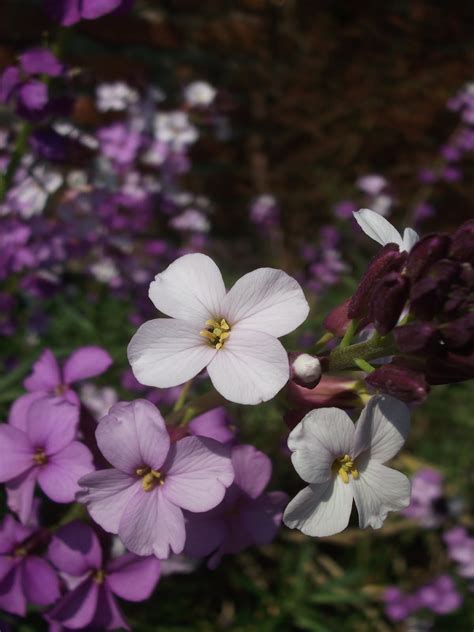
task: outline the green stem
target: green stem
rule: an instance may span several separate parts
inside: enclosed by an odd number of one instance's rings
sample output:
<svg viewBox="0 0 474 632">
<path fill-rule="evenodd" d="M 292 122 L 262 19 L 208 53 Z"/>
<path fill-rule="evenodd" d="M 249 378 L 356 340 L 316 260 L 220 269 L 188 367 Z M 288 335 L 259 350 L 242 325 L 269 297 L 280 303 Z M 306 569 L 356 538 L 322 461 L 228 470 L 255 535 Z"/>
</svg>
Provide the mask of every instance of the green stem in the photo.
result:
<svg viewBox="0 0 474 632">
<path fill-rule="evenodd" d="M 370 340 L 345 347 L 340 346 L 333 350 L 329 356 L 329 371 L 336 371 L 347 370 L 356 366 L 355 359 L 369 360 L 383 357 L 393 355 L 397 350 L 394 340 L 390 335 L 379 340 Z"/>
<path fill-rule="evenodd" d="M 360 368 L 362 370 L 368 373 L 372 373 L 375 369 L 372 365 L 365 360 L 360 358 L 356 358 L 355 360 L 354 358 L 354 364 Z"/>
<path fill-rule="evenodd" d="M 187 405 L 178 410 L 173 411 L 166 420 L 168 424 L 175 425 L 185 425 L 193 418 L 223 404 L 225 399 L 215 391 L 213 390 L 195 398 Z"/>
<path fill-rule="evenodd" d="M 327 344 L 329 342 L 334 338 L 334 334 L 330 333 L 331 332 L 327 332 L 321 336 L 319 340 L 315 343 L 315 347 L 314 351 L 316 352 L 320 352 Z"/>
<path fill-rule="evenodd" d="M 185 403 L 190 388 L 192 384 L 193 379 L 190 379 L 189 381 L 185 383 L 175 404 L 173 408 L 173 412 L 175 412 L 180 411 L 183 407 Z"/>
<path fill-rule="evenodd" d="M 355 320 L 351 320 L 345 333 L 340 343 L 339 347 L 342 348 L 348 347 L 350 344 L 354 335 L 355 335 L 357 327 L 357 324 Z"/>
</svg>

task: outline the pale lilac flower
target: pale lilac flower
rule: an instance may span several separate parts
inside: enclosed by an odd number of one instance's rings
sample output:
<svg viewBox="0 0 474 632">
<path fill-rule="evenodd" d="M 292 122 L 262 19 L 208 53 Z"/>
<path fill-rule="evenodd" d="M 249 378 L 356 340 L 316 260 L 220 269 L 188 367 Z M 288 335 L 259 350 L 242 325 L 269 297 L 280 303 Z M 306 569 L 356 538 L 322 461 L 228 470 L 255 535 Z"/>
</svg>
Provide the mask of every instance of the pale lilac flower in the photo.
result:
<svg viewBox="0 0 474 632">
<path fill-rule="evenodd" d="M 0 609 L 21 616 L 26 616 L 27 603 L 43 606 L 49 605 L 57 600 L 60 596 L 59 583 L 56 573 L 47 561 L 35 554 L 36 540 L 40 543 L 42 539 L 41 534 L 33 528 L 19 524 L 11 515 L 7 515 L 0 526 Z"/>
<path fill-rule="evenodd" d="M 170 220 L 170 225 L 177 230 L 205 233 L 209 232 L 210 227 L 210 223 L 205 214 L 196 209 L 190 208 Z"/>
<path fill-rule="evenodd" d="M 377 196 L 387 187 L 388 183 L 385 177 L 378 174 L 368 174 L 357 179 L 356 185 L 359 189 L 368 195 L 373 196 Z"/>
<path fill-rule="evenodd" d="M 419 604 L 418 608 L 427 608 L 436 614 L 440 615 L 447 614 L 456 610 L 461 606 L 463 600 L 452 578 L 447 575 L 441 575 L 431 582 L 420 588 L 415 595 Z"/>
<path fill-rule="evenodd" d="M 48 550 L 48 557 L 61 573 L 70 590 L 47 614 L 48 621 L 61 625 L 68 629 L 86 629 L 113 630 L 120 628 L 130 629 L 117 602 L 117 597 L 134 602 L 144 601 L 151 595 L 160 576 L 160 562 L 154 557 L 140 557 L 127 553 L 110 561 L 103 560 L 103 553 L 97 536 L 89 525 L 78 521 L 74 521 L 60 528 L 53 538 Z"/>
<path fill-rule="evenodd" d="M 173 111 L 175 112 L 160 113 L 156 116 L 155 123 L 155 139 L 171 146 L 173 150 L 179 151 L 194 143 L 198 138 L 198 129 L 190 123 L 188 115 L 184 112 L 180 111 Z"/>
<path fill-rule="evenodd" d="M 245 404 L 255 404 L 273 398 L 289 379 L 289 365 L 286 351 L 277 338 L 290 332 L 303 322 L 307 316 L 309 308 L 301 288 L 295 280 L 282 271 L 269 268 L 261 268 L 245 275 L 227 292 L 220 272 L 213 260 L 202 254 L 188 254 L 176 260 L 150 284 L 149 296 L 157 308 L 172 319 L 160 318 L 143 323 L 128 346 L 128 357 L 136 378 L 143 384 L 164 388 L 178 385 L 192 378 L 206 367 L 212 382 L 217 391 L 230 401 Z"/>
<path fill-rule="evenodd" d="M 394 586 L 390 586 L 384 591 L 383 598 L 385 605 L 385 614 L 393 621 L 405 621 L 414 611 L 418 609 L 418 604 L 415 597 L 402 591 L 398 588 Z"/>
<path fill-rule="evenodd" d="M 390 243 L 394 243 L 398 245 L 401 251 L 409 252 L 419 240 L 418 234 L 412 228 L 405 228 L 403 237 L 390 222 L 370 209 L 362 209 L 352 214 L 363 231 L 372 239 L 384 246 Z"/>
<path fill-rule="evenodd" d="M 215 88 L 207 82 L 203 81 L 195 81 L 186 86 L 184 93 L 185 102 L 192 107 L 208 107 L 213 101 L 217 93 Z"/>
<path fill-rule="evenodd" d="M 96 89 L 96 103 L 99 110 L 104 112 L 111 111 L 121 111 L 125 110 L 130 106 L 138 102 L 139 96 L 138 92 L 122 81 L 119 81 L 111 83 L 100 83 Z"/>
<path fill-rule="evenodd" d="M 380 194 L 370 200 L 370 204 L 373 211 L 383 217 L 390 215 L 390 211 L 393 204 L 393 198 L 386 194 Z"/>
<path fill-rule="evenodd" d="M 33 372 L 24 382 L 24 387 L 30 392 L 17 399 L 10 410 L 9 423 L 21 429 L 25 430 L 25 415 L 32 402 L 45 397 L 50 397 L 63 399 L 73 404 L 79 405 L 79 398 L 70 385 L 78 381 L 99 375 L 107 370 L 112 362 L 110 355 L 102 348 L 94 346 L 77 348 L 64 363 L 62 370 L 51 351 L 47 348 L 33 366 Z"/>
<path fill-rule="evenodd" d="M 118 402 L 118 395 L 116 390 L 111 387 L 98 387 L 92 383 L 86 383 L 81 387 L 80 396 L 82 403 L 93 413 L 94 417 L 98 420 L 109 412 L 111 407 Z"/>
<path fill-rule="evenodd" d="M 227 412 L 224 407 L 218 407 L 200 415 L 194 418 L 188 425 L 189 432 L 196 436 L 208 437 L 222 443 L 229 443 L 233 441 L 235 437 L 236 431 L 235 425 L 231 423 Z"/>
<path fill-rule="evenodd" d="M 37 482 L 45 494 L 57 503 L 68 503 L 73 501 L 79 488 L 77 482 L 80 477 L 93 470 L 92 455 L 83 444 L 75 441 L 78 413 L 77 407 L 67 402 L 54 402 L 46 398 L 31 403 L 23 423 L 24 430 L 9 424 L 0 424 L 0 452 L 2 456 L 0 463 L 0 482 L 6 483 L 9 508 L 17 514 L 23 523 L 27 522 L 32 510 L 34 488 Z"/>
<path fill-rule="evenodd" d="M 381 528 L 389 511 L 399 510 L 408 505 L 410 498 L 410 483 L 406 476 L 382 464 L 395 456 L 404 444 L 409 431 L 410 419 L 409 410 L 405 404 L 389 396 L 373 396 L 363 411 L 355 427 L 349 416 L 337 408 L 314 410 L 307 414 L 289 435 L 288 446 L 292 453 L 292 463 L 302 479 L 309 483 L 287 506 L 283 520 L 289 528 L 297 528 L 307 535 L 316 536 L 330 536 L 347 528 L 354 500 L 358 511 L 360 527 Z"/>
<path fill-rule="evenodd" d="M 443 534 L 443 539 L 448 548 L 448 554 L 451 559 L 459 564 L 458 571 L 459 575 L 470 579 L 474 579 L 474 537 L 470 536 L 464 527 L 459 526 L 451 529 Z"/>
<path fill-rule="evenodd" d="M 289 497 L 283 492 L 264 492 L 271 478 L 272 468 L 271 461 L 267 456 L 250 445 L 238 445 L 232 449 L 232 462 L 235 474 L 234 484 L 229 488 L 221 504 L 205 514 L 187 514 L 187 531 L 185 553 L 193 557 L 204 557 L 212 554 L 208 563 L 209 568 L 216 568 L 225 554 L 235 554 L 253 545 L 268 545 L 275 537 L 280 526 L 284 507 Z"/>
<path fill-rule="evenodd" d="M 207 511 L 219 504 L 234 477 L 231 461 L 226 447 L 208 438 L 186 437 L 171 445 L 165 424 L 157 408 L 145 399 L 129 403 L 118 403 L 99 423 L 96 433 L 97 442 L 102 454 L 115 468 L 96 472 L 83 478 L 80 483 L 84 490 L 78 500 L 85 503 L 93 519 L 107 531 L 118 535 L 128 549 L 139 555 L 154 555 L 165 560 L 171 552 L 181 553 L 185 542 L 185 525 L 182 509 L 197 512 Z"/>
<path fill-rule="evenodd" d="M 440 472 L 429 468 L 425 468 L 416 473 L 412 478 L 411 483 L 411 498 L 410 505 L 401 512 L 407 517 L 419 521 L 421 525 L 427 528 L 432 528 L 438 526 L 441 522 L 441 516 L 436 510 L 436 502 L 443 498 L 443 477 Z"/>
</svg>

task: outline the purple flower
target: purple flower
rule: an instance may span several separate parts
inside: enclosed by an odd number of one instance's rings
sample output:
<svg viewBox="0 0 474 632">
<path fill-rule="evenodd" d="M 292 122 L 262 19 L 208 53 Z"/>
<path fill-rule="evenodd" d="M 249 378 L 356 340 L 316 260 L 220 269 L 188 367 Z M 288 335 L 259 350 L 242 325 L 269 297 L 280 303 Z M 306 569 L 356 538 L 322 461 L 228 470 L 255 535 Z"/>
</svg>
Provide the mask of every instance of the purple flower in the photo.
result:
<svg viewBox="0 0 474 632">
<path fill-rule="evenodd" d="M 192 435 L 211 438 L 221 443 L 229 443 L 234 440 L 236 432 L 236 427 L 231 423 L 225 407 L 218 407 L 200 415 L 194 418 L 188 425 L 189 430 Z"/>
<path fill-rule="evenodd" d="M 69 26 L 78 22 L 82 19 L 92 20 L 115 11 L 129 9 L 133 4 L 133 0 L 44 0 L 44 8 L 51 18 L 56 20 L 64 26 Z"/>
<path fill-rule="evenodd" d="M 11 409 L 9 419 L 9 423 L 23 430 L 25 425 L 26 413 L 29 407 L 34 401 L 47 397 L 58 398 L 79 406 L 79 399 L 77 395 L 71 388 L 71 384 L 77 381 L 100 375 L 108 369 L 112 362 L 110 355 L 102 348 L 94 346 L 77 348 L 65 362 L 62 371 L 52 352 L 47 348 L 34 365 L 32 373 L 24 382 L 24 386 L 29 392 L 16 400 Z"/>
<path fill-rule="evenodd" d="M 443 538 L 448 548 L 448 554 L 451 559 L 459 564 L 458 571 L 459 575 L 470 579 L 474 578 L 474 537 L 469 536 L 467 530 L 463 527 L 455 527 L 444 533 Z"/>
<path fill-rule="evenodd" d="M 41 606 L 49 605 L 58 599 L 60 595 L 58 578 L 53 569 L 47 561 L 38 556 L 33 554 L 36 544 L 42 540 L 41 534 L 34 529 L 20 524 L 11 516 L 7 515 L 0 526 L 0 608 L 10 613 L 25 616 L 27 602 Z"/>
<path fill-rule="evenodd" d="M 93 519 L 108 532 L 117 534 L 129 550 L 139 555 L 154 555 L 165 560 L 171 552 L 180 553 L 185 545 L 185 523 L 182 509 L 194 512 L 208 511 L 221 502 L 234 477 L 232 465 L 227 449 L 221 444 L 208 438 L 186 437 L 172 444 L 163 419 L 156 407 L 146 400 L 137 400 L 131 403 L 121 402 L 112 407 L 109 414 L 100 421 L 96 433 L 97 442 L 102 454 L 115 468 L 98 471 L 81 479 L 80 484 L 85 490 L 78 499 L 86 504 Z"/>
<path fill-rule="evenodd" d="M 438 615 L 447 614 L 458 609 L 462 603 L 462 596 L 458 591 L 452 578 L 446 575 L 441 575 L 432 582 L 419 589 L 416 594 L 416 598 L 419 602 L 419 607 L 427 608 Z"/>
<path fill-rule="evenodd" d="M 443 498 L 443 477 L 440 472 L 430 468 L 425 468 L 416 473 L 411 479 L 412 485 L 412 489 L 410 505 L 401 512 L 407 517 L 419 521 L 421 525 L 427 528 L 432 528 L 439 525 L 441 516 L 435 511 L 436 506 L 435 503 Z"/>
<path fill-rule="evenodd" d="M 40 48 L 34 48 L 26 51 L 20 56 L 20 64 L 23 72 L 29 75 L 38 75 L 45 74 L 51 77 L 58 77 L 63 73 L 64 69 L 63 65 L 60 62 L 48 49 Z"/>
<path fill-rule="evenodd" d="M 202 557 L 212 554 L 208 564 L 209 568 L 216 568 L 225 554 L 235 554 L 252 545 L 262 545 L 270 543 L 274 538 L 281 523 L 284 508 L 288 501 L 288 496 L 283 492 L 264 492 L 271 476 L 272 468 L 270 458 L 250 445 L 240 445 L 232 449 L 232 463 L 235 474 L 234 484 L 230 487 L 220 505 L 205 514 L 187 514 L 186 553 L 193 557 Z"/>
<path fill-rule="evenodd" d="M 11 510 L 18 514 L 21 522 L 26 523 L 31 513 L 35 486 L 37 482 L 45 494 L 54 501 L 60 503 L 72 502 L 78 489 L 77 480 L 85 474 L 93 470 L 92 455 L 84 445 L 75 440 L 78 417 L 78 408 L 67 402 L 53 402 L 46 398 L 33 403 L 27 411 L 22 429 L 9 424 L 0 424 L 0 450 L 2 457 L 0 464 L 0 482 L 7 483 L 8 503 Z"/>
<path fill-rule="evenodd" d="M 406 619 L 418 608 L 413 597 L 403 592 L 395 586 L 390 586 L 385 591 L 383 595 L 383 599 L 385 603 L 385 611 L 387 616 L 393 621 L 402 621 Z"/>
<path fill-rule="evenodd" d="M 62 625 L 69 629 L 82 629 L 89 626 L 102 630 L 122 628 L 129 629 L 117 602 L 116 597 L 135 602 L 143 601 L 150 596 L 159 578 L 160 572 L 160 561 L 153 557 L 140 558 L 132 554 L 126 554 L 104 563 L 102 550 L 98 538 L 91 527 L 78 521 L 74 521 L 59 529 L 49 546 L 48 557 L 61 572 L 71 589 L 47 614 L 47 618 L 50 622 Z"/>
<path fill-rule="evenodd" d="M 136 157 L 142 141 L 141 135 L 136 130 L 130 129 L 122 123 L 116 123 L 102 128 L 98 132 L 98 138 L 100 142 L 101 152 L 119 167 L 129 167 L 134 161 Z"/>
</svg>

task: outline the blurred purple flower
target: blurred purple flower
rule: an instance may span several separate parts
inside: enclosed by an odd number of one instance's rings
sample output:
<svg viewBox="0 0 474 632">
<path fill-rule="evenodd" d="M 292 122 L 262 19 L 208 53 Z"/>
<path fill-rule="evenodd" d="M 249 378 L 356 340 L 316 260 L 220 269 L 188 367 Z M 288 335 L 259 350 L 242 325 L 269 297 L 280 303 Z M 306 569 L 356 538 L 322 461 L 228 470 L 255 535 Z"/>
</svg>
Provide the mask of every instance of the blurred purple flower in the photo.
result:
<svg viewBox="0 0 474 632">
<path fill-rule="evenodd" d="M 458 609 L 461 605 L 463 601 L 462 597 L 457 588 L 452 578 L 447 575 L 441 575 L 431 582 L 420 588 L 415 595 L 420 608 L 427 608 L 436 614 L 442 615 L 450 613 Z"/>
<path fill-rule="evenodd" d="M 341 219 L 348 219 L 352 218 L 354 212 L 357 211 L 358 207 L 353 201 L 349 200 L 342 200 L 335 205 L 333 209 L 335 216 Z"/>
<path fill-rule="evenodd" d="M 443 477 L 439 471 L 430 468 L 426 468 L 417 472 L 411 479 L 412 489 L 410 505 L 405 509 L 401 513 L 407 517 L 419 521 L 421 525 L 427 528 L 432 528 L 438 526 L 441 521 L 441 515 L 435 511 L 435 503 L 443 497 Z"/>
<path fill-rule="evenodd" d="M 443 539 L 448 548 L 448 554 L 451 559 L 459 564 L 458 571 L 459 575 L 470 579 L 474 579 L 474 537 L 470 536 L 464 527 L 455 527 L 444 533 Z"/>
<path fill-rule="evenodd" d="M 52 52 L 44 48 L 31 48 L 20 55 L 20 64 L 23 72 L 29 75 L 40 75 L 44 74 L 53 77 L 59 77 L 64 71 L 64 67 L 62 64 Z"/>
<path fill-rule="evenodd" d="M 44 8 L 53 20 L 54 19 L 64 26 L 70 26 L 78 22 L 82 19 L 91 20 L 95 19 L 118 10 L 126 10 L 132 7 L 134 0 L 44 0 Z"/>
<path fill-rule="evenodd" d="M 91 627 L 102 630 L 113 630 L 119 628 L 129 629 L 115 597 L 134 602 L 144 601 L 151 595 L 160 576 L 160 562 L 154 557 L 139 557 L 128 553 L 109 561 L 105 562 L 99 540 L 90 526 L 77 520 L 60 528 L 53 538 L 48 550 L 48 557 L 61 573 L 71 590 L 46 614 L 49 622 L 62 625 L 68 629 L 82 629 Z"/>
</svg>

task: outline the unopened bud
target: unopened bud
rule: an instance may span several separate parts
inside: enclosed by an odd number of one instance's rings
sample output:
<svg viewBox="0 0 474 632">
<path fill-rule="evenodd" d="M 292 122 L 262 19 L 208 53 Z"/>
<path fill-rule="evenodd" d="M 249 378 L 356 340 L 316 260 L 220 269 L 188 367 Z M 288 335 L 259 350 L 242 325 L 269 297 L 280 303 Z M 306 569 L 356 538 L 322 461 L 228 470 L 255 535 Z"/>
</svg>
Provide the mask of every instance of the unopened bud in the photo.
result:
<svg viewBox="0 0 474 632">
<path fill-rule="evenodd" d="M 455 232 L 452 238 L 452 243 L 449 252 L 449 256 L 454 259 L 461 262 L 467 262 L 474 266 L 474 220 L 468 220 L 459 227 Z"/>
<path fill-rule="evenodd" d="M 297 354 L 290 354 L 290 363 L 291 379 L 297 384 L 302 387 L 310 389 L 315 387 L 320 381 L 322 372 L 321 363 L 318 358 L 307 353 Z"/>
<path fill-rule="evenodd" d="M 325 329 L 330 332 L 339 337 L 343 337 L 351 321 L 348 315 L 348 310 L 352 297 L 350 297 L 333 309 L 325 318 L 323 324 Z"/>
<path fill-rule="evenodd" d="M 423 374 L 404 367 L 391 364 L 387 364 L 377 369 L 368 375 L 365 380 L 367 384 L 399 399 L 406 402 L 420 403 L 425 399 L 429 390 L 429 386 Z"/>
<path fill-rule="evenodd" d="M 471 348 L 474 342 L 474 311 L 440 327 L 440 331 L 443 341 L 447 348 L 454 350 L 460 350 L 464 348 Z"/>
<path fill-rule="evenodd" d="M 402 353 L 415 353 L 432 350 L 437 347 L 437 343 L 439 338 L 438 331 L 436 327 L 430 323 L 411 323 L 394 329 L 394 335 L 397 346 Z"/>
<path fill-rule="evenodd" d="M 460 276 L 461 270 L 461 266 L 459 263 L 445 259 L 443 259 L 434 264 L 426 273 L 423 277 L 412 286 L 410 293 L 410 311 L 418 318 L 422 320 L 431 320 L 440 310 L 445 302 L 448 298 L 448 291 L 451 284 L 455 278 Z"/>
<path fill-rule="evenodd" d="M 380 334 L 385 335 L 389 333 L 396 325 L 399 320 L 400 316 L 409 294 L 409 284 L 408 279 L 397 272 L 392 272 L 387 275 L 377 284 L 372 301 L 371 319 L 375 327 Z"/>
<path fill-rule="evenodd" d="M 440 234 L 428 235 L 415 244 L 409 254 L 406 264 L 405 273 L 413 283 L 417 281 L 430 266 L 446 256 L 450 243 L 450 239 L 448 235 Z"/>
<path fill-rule="evenodd" d="M 297 385 L 294 380 L 290 380 L 288 384 L 287 391 L 288 399 L 292 403 L 294 408 L 307 412 L 312 409 L 316 408 L 327 407 L 354 408 L 363 406 L 363 402 L 358 391 L 358 382 L 352 378 L 340 376 L 323 374 L 317 386 L 311 389 Z"/>
</svg>

